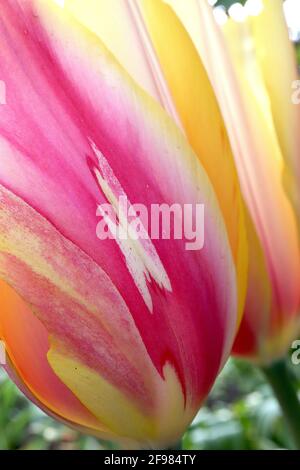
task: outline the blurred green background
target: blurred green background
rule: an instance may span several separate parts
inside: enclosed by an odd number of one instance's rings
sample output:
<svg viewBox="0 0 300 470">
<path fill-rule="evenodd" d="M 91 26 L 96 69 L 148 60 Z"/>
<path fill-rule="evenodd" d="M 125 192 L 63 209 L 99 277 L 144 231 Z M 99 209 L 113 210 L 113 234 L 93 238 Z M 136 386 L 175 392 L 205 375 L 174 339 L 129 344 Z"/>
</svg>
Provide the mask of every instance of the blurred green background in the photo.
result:
<svg viewBox="0 0 300 470">
<path fill-rule="evenodd" d="M 246 2 L 246 0 L 220 0 L 215 3 L 215 6 L 217 6 L 221 5 L 227 7 L 225 8 L 229 8 L 232 4 L 237 3 L 245 4 Z"/>
<path fill-rule="evenodd" d="M 200 411 L 190 429 L 184 437 L 184 449 L 202 449 L 207 450 L 222 449 L 247 450 L 256 449 L 260 450 L 290 448 L 289 437 L 277 403 L 272 394 L 271 390 L 259 370 L 243 361 L 230 359 L 216 383 L 214 388 L 205 405 Z M 0 449 L 66 449 L 80 449 L 84 450 L 103 449 L 114 449 L 113 445 L 101 442 L 92 437 L 84 436 L 54 421 L 27 400 L 1 370 L 0 375 Z M 294 366 L 288 360 L 292 376 L 300 395 L 300 365 Z"/>
</svg>

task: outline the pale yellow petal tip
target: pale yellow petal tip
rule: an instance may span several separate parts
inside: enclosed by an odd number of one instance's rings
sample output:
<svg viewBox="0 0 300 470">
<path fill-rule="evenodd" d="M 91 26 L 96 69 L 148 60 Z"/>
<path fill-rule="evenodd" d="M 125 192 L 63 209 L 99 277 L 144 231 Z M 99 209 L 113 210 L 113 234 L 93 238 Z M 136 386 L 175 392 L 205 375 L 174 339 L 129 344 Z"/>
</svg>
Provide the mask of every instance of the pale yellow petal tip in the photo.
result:
<svg viewBox="0 0 300 470">
<path fill-rule="evenodd" d="M 53 0 L 54 2 L 55 3 L 62 8 L 66 7 L 65 6 L 65 0 Z"/>
<path fill-rule="evenodd" d="M 48 360 L 55 373 L 68 387 L 80 401 L 99 421 L 103 426 L 99 431 L 106 440 L 108 436 L 131 447 L 152 448 L 162 448 L 178 441 L 193 417 L 194 412 L 189 412 L 185 409 L 184 398 L 178 378 L 173 368 L 167 364 L 164 368 L 164 377 L 162 390 L 153 390 L 153 393 L 157 393 L 157 407 L 152 414 L 142 409 L 120 390 L 110 383 L 89 367 L 52 347 L 48 354 Z"/>
</svg>

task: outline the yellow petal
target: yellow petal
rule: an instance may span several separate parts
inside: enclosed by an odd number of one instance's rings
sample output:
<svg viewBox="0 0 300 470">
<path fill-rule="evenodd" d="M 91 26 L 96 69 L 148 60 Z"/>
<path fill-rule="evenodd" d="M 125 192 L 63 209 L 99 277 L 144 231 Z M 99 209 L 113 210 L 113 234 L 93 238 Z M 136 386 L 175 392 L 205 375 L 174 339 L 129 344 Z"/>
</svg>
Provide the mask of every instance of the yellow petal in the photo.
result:
<svg viewBox="0 0 300 470">
<path fill-rule="evenodd" d="M 175 371 L 170 365 L 164 367 L 165 394 L 162 389 L 157 399 L 161 406 L 157 408 L 157 414 L 147 415 L 119 390 L 90 368 L 77 360 L 68 356 L 63 350 L 59 344 L 54 342 L 48 354 L 48 361 L 57 375 L 90 411 L 95 416 L 113 432 L 121 437 L 126 436 L 126 440 L 134 444 L 138 442 L 148 448 L 157 448 L 179 440 L 191 417 L 185 408 L 184 399 L 179 381 Z M 168 400 L 168 411 L 166 415 L 165 400 Z"/>
<path fill-rule="evenodd" d="M 114 55 L 127 72 L 151 95 L 159 101 L 160 98 L 150 65 L 145 54 L 144 45 L 142 41 L 130 6 L 130 2 L 122 0 L 65 0 L 64 8 L 71 12 L 76 19 L 99 37 L 106 46 Z"/>
<path fill-rule="evenodd" d="M 232 138 L 234 145 L 237 165 L 243 182 L 244 194 L 268 261 L 269 271 L 273 284 L 274 293 L 280 310 L 293 312 L 297 310 L 299 303 L 300 261 L 297 222 L 293 208 L 285 190 L 283 179 L 285 165 L 275 127 L 272 114 L 270 101 L 260 68 L 257 62 L 250 28 L 247 23 L 239 23 L 229 20 L 224 29 L 224 35 L 228 48 L 230 58 L 233 65 L 236 81 L 227 80 L 229 99 L 225 105 Z M 289 283 L 286 279 L 286 273 L 289 273 Z"/>
<path fill-rule="evenodd" d="M 261 14 L 251 18 L 250 24 L 257 60 L 262 72 L 262 76 L 270 99 L 274 123 L 283 156 L 288 166 L 285 170 L 286 185 L 294 201 L 300 210 L 300 193 L 299 189 L 300 177 L 300 107 L 293 103 L 292 96 L 293 90 L 292 85 L 299 77 L 297 70 L 297 65 L 295 49 L 289 38 L 283 10 L 283 4 L 281 0 L 264 1 L 264 8 Z"/>
<path fill-rule="evenodd" d="M 268 273 L 272 286 L 272 306 L 269 314 L 277 317 L 270 319 L 270 324 L 279 326 L 291 324 L 291 317 L 296 318 L 299 305 L 300 265 L 299 242 L 296 217 L 290 197 L 286 192 L 287 179 L 283 180 L 288 171 L 282 154 L 282 146 L 278 137 L 270 101 L 263 74 L 257 61 L 253 39 L 249 31 L 249 24 L 239 24 L 229 21 L 226 25 L 224 34 L 214 20 L 212 11 L 207 2 L 192 0 L 185 2 L 178 0 L 166 0 L 178 14 L 189 33 L 204 63 L 217 96 L 227 127 L 245 199 L 266 258 Z M 249 273 L 255 272 L 254 259 Z M 267 333 L 274 335 L 274 330 Z M 268 37 L 267 30 L 264 37 Z M 282 332 L 282 336 L 289 336 Z"/>
</svg>

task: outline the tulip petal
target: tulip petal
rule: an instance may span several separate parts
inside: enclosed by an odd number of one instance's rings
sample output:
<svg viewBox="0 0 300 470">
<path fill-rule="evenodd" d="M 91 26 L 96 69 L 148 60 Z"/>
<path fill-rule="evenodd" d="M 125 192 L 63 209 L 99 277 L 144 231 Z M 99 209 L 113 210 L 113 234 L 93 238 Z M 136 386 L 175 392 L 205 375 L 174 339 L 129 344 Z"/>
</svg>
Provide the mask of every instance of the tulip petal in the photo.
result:
<svg viewBox="0 0 300 470">
<path fill-rule="evenodd" d="M 0 4 L 0 55 L 3 76 L 8 90 L 7 105 L 0 109 L 1 160 L 0 171 L 0 274 L 31 307 L 48 332 L 51 346 L 47 359 L 60 379 L 99 421 L 115 429 L 123 418 L 114 415 L 115 402 L 113 397 L 122 396 L 124 405 L 140 418 L 126 428 L 124 437 L 164 443 L 178 438 L 208 392 L 220 367 L 228 355 L 235 333 L 237 305 L 234 266 L 222 216 L 209 180 L 195 155 L 174 123 L 151 98 L 138 88 L 97 38 L 74 21 L 71 15 L 49 2 L 12 0 Z M 125 195 L 132 204 L 142 204 L 150 211 L 152 204 L 205 204 L 205 243 L 202 250 L 186 250 L 186 239 L 112 239 L 98 240 L 97 233 L 99 207 L 109 202 L 115 210 L 120 209 L 119 227 L 124 221 L 118 197 Z M 87 377 L 86 387 L 82 387 L 82 376 Z M 174 398 L 170 402 L 170 389 Z"/>
<path fill-rule="evenodd" d="M 144 0 L 136 2 L 140 7 L 152 39 L 165 76 L 173 97 L 179 116 L 187 137 L 209 177 L 213 185 L 223 214 L 236 267 L 239 296 L 239 320 L 243 312 L 247 280 L 247 246 L 245 228 L 243 203 L 232 153 L 224 122 L 211 85 L 206 72 L 193 42 L 168 3 L 174 8 L 174 2 L 163 2 L 159 0 Z M 194 2 L 182 2 L 178 5 L 179 13 L 185 12 L 192 18 L 196 18 L 189 9 Z"/>
<path fill-rule="evenodd" d="M 205 2 L 198 2 L 199 13 L 198 18 L 199 22 L 198 39 L 199 49 L 215 89 L 227 126 L 245 199 L 266 258 L 268 273 L 272 287 L 272 297 L 268 337 L 279 339 L 285 337 L 286 347 L 291 338 L 283 332 L 290 331 L 299 323 L 298 315 L 300 292 L 300 261 L 297 222 L 291 202 L 285 190 L 283 179 L 285 171 L 284 161 L 276 132 L 267 90 L 255 56 L 253 42 L 247 23 L 236 23 L 229 19 L 223 33 L 215 23 L 211 10 Z M 273 356 L 277 347 L 271 348 Z M 282 347 L 276 354 L 282 354 Z M 220 68 L 223 72 L 220 78 Z M 252 266 L 251 271 L 257 269 Z"/>
<path fill-rule="evenodd" d="M 155 437 L 162 441 L 164 436 L 159 435 L 161 428 L 157 424 L 166 408 L 164 403 L 169 399 L 162 381 L 150 360 L 129 312 L 120 296 L 99 268 L 69 242 L 62 239 L 61 235 L 28 206 L 6 190 L 2 189 L 0 199 L 1 254 L 0 258 L 1 276 L 17 289 L 32 307 L 39 320 L 32 316 L 28 306 L 10 289 L 2 288 L 2 299 L 8 303 L 7 307 L 3 304 L 0 321 L 1 333 L 15 366 L 36 397 L 55 414 L 59 411 L 63 418 L 82 426 L 101 431 L 103 437 L 114 435 L 116 424 L 113 418 L 118 417 L 117 422 L 125 437 L 133 439 L 154 438 L 154 431 L 158 431 Z M 183 397 L 181 386 L 176 375 L 172 378 L 171 373 L 172 392 L 177 411 L 184 416 Z M 100 421 L 90 418 L 87 409 L 81 418 L 76 409 L 76 401 L 57 377 L 61 378 L 80 400 Z M 125 408 L 134 418 L 127 428 L 121 420 Z M 191 417 L 187 409 L 187 416 L 181 425 L 186 426 Z M 150 419 L 147 415 L 154 406 L 157 411 Z M 26 234 L 26 240 L 21 249 L 20 236 Z M 53 374 L 46 360 L 47 352 L 49 363 L 58 376 Z M 48 334 L 51 342 L 51 348 L 48 353 Z M 126 398 L 126 394 L 130 396 L 133 404 Z M 48 251 L 56 255 L 49 258 Z M 116 406 L 116 398 L 120 408 Z"/>
<path fill-rule="evenodd" d="M 300 107 L 293 103 L 292 96 L 293 90 L 292 86 L 299 78 L 295 49 L 289 38 L 281 0 L 276 0 L 271 3 L 264 0 L 262 13 L 251 18 L 250 24 L 256 55 L 263 77 L 264 83 L 270 99 L 272 115 L 283 157 L 286 163 L 285 172 L 286 183 L 285 188 L 291 195 L 293 201 L 300 212 L 300 194 L 299 190 L 300 174 Z M 268 40 L 266 40 L 266 30 L 268 35 Z M 277 69 L 281 73 L 274 73 Z"/>
<path fill-rule="evenodd" d="M 260 357 L 267 357 L 266 350 L 266 339 L 272 330 L 272 317 L 271 313 L 272 309 L 272 290 L 265 257 L 252 222 L 248 214 L 247 221 L 247 232 L 249 247 L 249 261 L 248 284 L 244 315 L 233 347 L 233 353 L 237 356 L 250 358 L 255 361 L 259 361 Z"/>
<path fill-rule="evenodd" d="M 235 64 L 243 109 L 247 110 L 244 121 L 247 126 L 247 134 L 245 125 L 244 141 L 240 131 L 238 138 L 240 142 L 244 142 L 241 158 L 236 162 L 245 178 L 244 193 L 254 221 L 267 258 L 269 273 L 273 287 L 274 323 L 280 329 L 287 323 L 286 318 L 289 314 L 293 317 L 298 314 L 300 294 L 300 261 L 297 222 L 292 205 L 285 190 L 284 180 L 285 164 L 275 129 L 268 96 L 259 67 L 255 61 L 254 52 L 250 47 L 252 40 L 246 25 L 229 21 L 225 33 L 233 63 Z M 237 44 L 241 44 L 244 50 L 238 50 Z M 285 273 L 289 273 L 288 281 Z"/>
<path fill-rule="evenodd" d="M 65 0 L 64 4 L 64 8 L 71 12 L 77 20 L 100 38 L 109 50 L 113 53 L 120 63 L 145 90 L 155 98 L 159 100 L 159 95 L 157 91 L 149 65 L 145 56 L 143 48 L 127 1 L 121 0 L 108 1 L 90 0 Z"/>
<path fill-rule="evenodd" d="M 88 0 L 83 3 L 81 0 L 65 0 L 64 7 L 73 14 L 75 18 L 100 38 L 106 46 L 115 56 L 124 68 L 136 81 L 145 90 L 161 104 L 177 123 L 180 128 L 181 124 L 158 60 L 147 31 L 141 22 L 139 12 L 134 0 L 114 0 L 113 2 L 93 0 Z"/>
<path fill-rule="evenodd" d="M 7 346 L 7 352 L 8 356 L 13 362 L 15 368 L 19 373 L 23 383 L 31 390 L 32 395 L 54 413 L 59 413 L 61 417 L 69 420 L 87 428 L 99 428 L 100 424 L 75 397 L 70 391 L 58 378 L 53 372 L 48 363 L 47 358 L 47 353 L 49 349 L 48 335 L 47 331 L 41 322 L 32 314 L 28 305 L 4 282 L 0 280 L 1 307 L 0 330 L 0 336 Z"/>
<path fill-rule="evenodd" d="M 260 292 L 259 298 L 270 306 L 268 327 L 264 329 L 266 342 L 274 340 L 267 348 L 272 355 L 266 355 L 266 360 L 275 353 L 280 354 L 290 341 L 291 331 L 297 329 L 300 292 L 300 260 L 297 222 L 292 203 L 297 204 L 295 186 L 291 176 L 291 168 L 295 168 L 295 156 L 299 149 L 295 150 L 295 134 L 292 130 L 294 140 L 289 139 L 289 167 L 285 165 L 282 148 L 287 147 L 288 138 L 284 134 L 283 127 L 278 140 L 276 132 L 280 125 L 275 109 L 271 108 L 268 89 L 274 88 L 275 75 L 271 82 L 269 69 L 266 64 L 262 72 L 255 54 L 254 42 L 247 23 L 236 23 L 230 20 L 226 23 L 223 33 L 214 20 L 211 7 L 205 2 L 194 0 L 183 2 L 179 0 L 166 0 L 183 23 L 204 63 L 215 91 L 225 120 L 233 151 L 244 197 L 259 239 L 248 251 L 259 254 L 250 258 L 248 292 L 246 308 L 248 318 L 253 308 L 257 308 L 259 301 L 251 296 Z M 256 278 L 256 284 L 265 278 L 264 263 L 260 255 L 259 243 L 261 244 L 265 257 L 269 280 L 262 283 L 266 287 L 262 290 L 260 285 L 255 288 L 254 275 L 259 272 L 259 265 L 262 270 Z M 244 319 L 239 334 L 242 334 L 244 325 L 251 322 L 258 314 L 254 312 L 252 318 Z M 269 284 L 273 285 L 271 305 L 268 301 Z M 270 21 L 269 15 L 274 6 L 270 6 L 266 12 L 265 23 Z M 286 344 L 276 351 L 276 343 L 281 340 Z M 251 244 L 255 240 L 250 231 L 248 237 Z M 264 314 L 260 317 L 265 326 Z M 255 338 L 261 344 L 261 338 Z M 278 17 L 278 10 L 273 16 Z M 285 190 L 290 185 L 288 194 Z M 236 345 L 243 341 L 238 339 Z M 293 119 L 290 113 L 289 122 Z M 255 332 L 259 335 L 259 327 Z M 274 47 L 271 40 L 270 47 Z"/>
</svg>

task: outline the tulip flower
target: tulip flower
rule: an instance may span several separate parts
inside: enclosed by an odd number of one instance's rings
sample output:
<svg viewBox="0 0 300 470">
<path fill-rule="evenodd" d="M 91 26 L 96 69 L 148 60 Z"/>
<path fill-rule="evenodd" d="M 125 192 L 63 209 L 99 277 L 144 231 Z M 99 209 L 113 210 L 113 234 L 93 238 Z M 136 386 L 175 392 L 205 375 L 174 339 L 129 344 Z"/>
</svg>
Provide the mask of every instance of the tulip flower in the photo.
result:
<svg viewBox="0 0 300 470">
<path fill-rule="evenodd" d="M 293 344 L 300 331 L 299 234 L 300 197 L 299 189 L 300 173 L 300 108 L 293 99 L 294 90 L 299 78 L 295 53 L 289 38 L 283 12 L 283 5 L 280 0 L 266 1 L 261 2 L 261 13 L 242 22 L 228 21 L 221 32 L 216 30 L 210 16 L 206 16 L 211 42 L 206 48 L 207 58 L 207 67 L 226 120 L 242 183 L 243 192 L 256 232 L 251 229 L 249 239 L 249 268 L 248 289 L 244 317 L 233 349 L 234 353 L 253 360 L 263 365 L 263 370 L 281 406 L 294 446 L 300 449 L 300 406 L 297 394 L 290 379 L 285 360 L 281 359 Z M 216 66 L 208 59 L 213 50 L 226 71 L 222 85 L 218 82 Z M 239 122 L 238 129 L 233 123 Z"/>
<path fill-rule="evenodd" d="M 0 107 L 0 294 L 1 298 L 0 335 L 7 352 L 6 371 L 28 397 L 50 415 L 84 432 L 140 447 L 167 447 L 177 442 L 197 412 L 230 352 L 243 309 L 246 288 L 247 246 L 243 203 L 228 137 L 215 96 L 204 68 L 187 34 L 174 16 L 174 47 L 183 47 L 179 54 L 181 62 L 174 60 L 177 52 L 171 50 L 170 72 L 172 83 L 160 64 L 160 45 L 156 51 L 137 3 L 99 1 L 65 2 L 64 9 L 49 0 L 7 0 L 0 3 L 0 78 L 5 85 L 6 100 Z M 186 250 L 186 239 L 144 237 L 145 227 L 137 215 L 133 218 L 140 228 L 139 232 L 132 227 L 128 238 L 121 236 L 130 216 L 120 204 L 121 198 L 126 198 L 130 210 L 138 203 L 149 210 L 153 204 L 166 205 L 205 204 L 204 245 L 201 250 Z M 100 215 L 112 233 L 118 227 L 118 236 L 99 239 L 97 231 Z M 163 15 L 156 21 L 160 30 L 168 26 Z M 109 203 L 112 214 L 104 213 L 103 207 Z M 190 68 L 177 74 L 180 66 Z M 163 7 L 158 1 L 152 6 Z"/>
<path fill-rule="evenodd" d="M 292 102 L 293 85 L 298 77 L 295 55 L 292 44 L 289 40 L 281 0 L 261 2 L 262 12 L 240 23 L 230 18 L 221 31 L 213 17 L 212 11 L 207 2 L 167 0 L 168 5 L 181 21 L 193 42 L 194 46 L 205 65 L 222 111 L 232 148 L 247 211 L 246 222 L 250 261 L 245 312 L 240 330 L 234 346 L 234 353 L 262 363 L 267 363 L 285 354 L 300 329 L 299 303 L 300 299 L 300 264 L 298 223 L 300 212 L 299 184 L 300 174 L 300 108 Z M 161 58 L 166 68 L 170 67 L 171 55 L 166 44 L 173 42 L 171 23 L 162 30 L 157 20 L 159 13 L 155 10 L 160 2 L 144 0 L 148 23 Z M 184 85 L 176 83 L 173 89 L 184 100 Z M 174 51 L 174 56 L 186 54 L 182 46 Z M 199 104 L 191 102 L 190 116 Z M 183 57 L 186 63 L 182 71 L 188 70 L 187 59 Z M 166 14 L 172 15 L 164 6 Z"/>
<path fill-rule="evenodd" d="M 236 263 L 241 305 L 243 301 L 244 266 L 247 265 L 241 233 L 246 227 L 250 256 L 245 314 L 234 347 L 234 353 L 261 363 L 267 363 L 285 354 L 300 329 L 299 305 L 300 299 L 300 264 L 298 223 L 300 212 L 299 184 L 300 174 L 300 108 L 292 102 L 293 85 L 298 79 L 295 56 L 284 19 L 281 0 L 262 2 L 259 14 L 239 23 L 229 19 L 222 32 L 214 20 L 207 1 L 153 0 L 107 2 L 66 0 L 65 5 L 76 17 L 108 44 L 123 65 L 141 86 L 160 102 L 183 130 L 211 180 L 224 216 L 233 255 L 243 267 Z M 159 76 L 152 88 L 144 78 L 150 63 L 151 72 Z M 165 78 L 170 95 L 161 97 L 162 83 Z M 128 53 L 133 42 L 132 35 L 135 35 L 136 50 L 134 54 Z M 122 35 L 111 34 L 114 23 Z M 221 116 L 211 88 L 211 83 L 222 112 Z M 239 196 L 238 178 L 242 189 L 243 202 Z M 240 234 L 238 246 L 235 241 L 238 225 Z M 245 221 L 241 207 L 245 202 L 246 208 Z M 208 82 L 203 63 L 209 75 Z M 280 74 L 273 71 L 284 68 Z M 270 41 L 265 40 L 266 30 Z M 147 61 L 142 60 L 146 52 Z"/>
<path fill-rule="evenodd" d="M 251 244 L 252 231 L 249 237 L 250 263 L 247 298 L 244 317 L 233 352 L 260 362 L 267 363 L 285 354 L 300 331 L 299 230 L 300 200 L 299 186 L 300 176 L 300 108 L 294 104 L 292 99 L 293 85 L 298 78 L 297 66 L 294 48 L 289 39 L 281 0 L 261 2 L 262 8 L 261 13 L 240 22 L 230 19 L 225 25 L 221 34 L 211 32 L 212 43 L 206 47 L 207 59 L 211 48 L 226 71 L 221 84 L 217 79 L 218 68 L 211 62 L 207 64 L 230 134 L 244 195 L 258 239 Z"/>
</svg>

